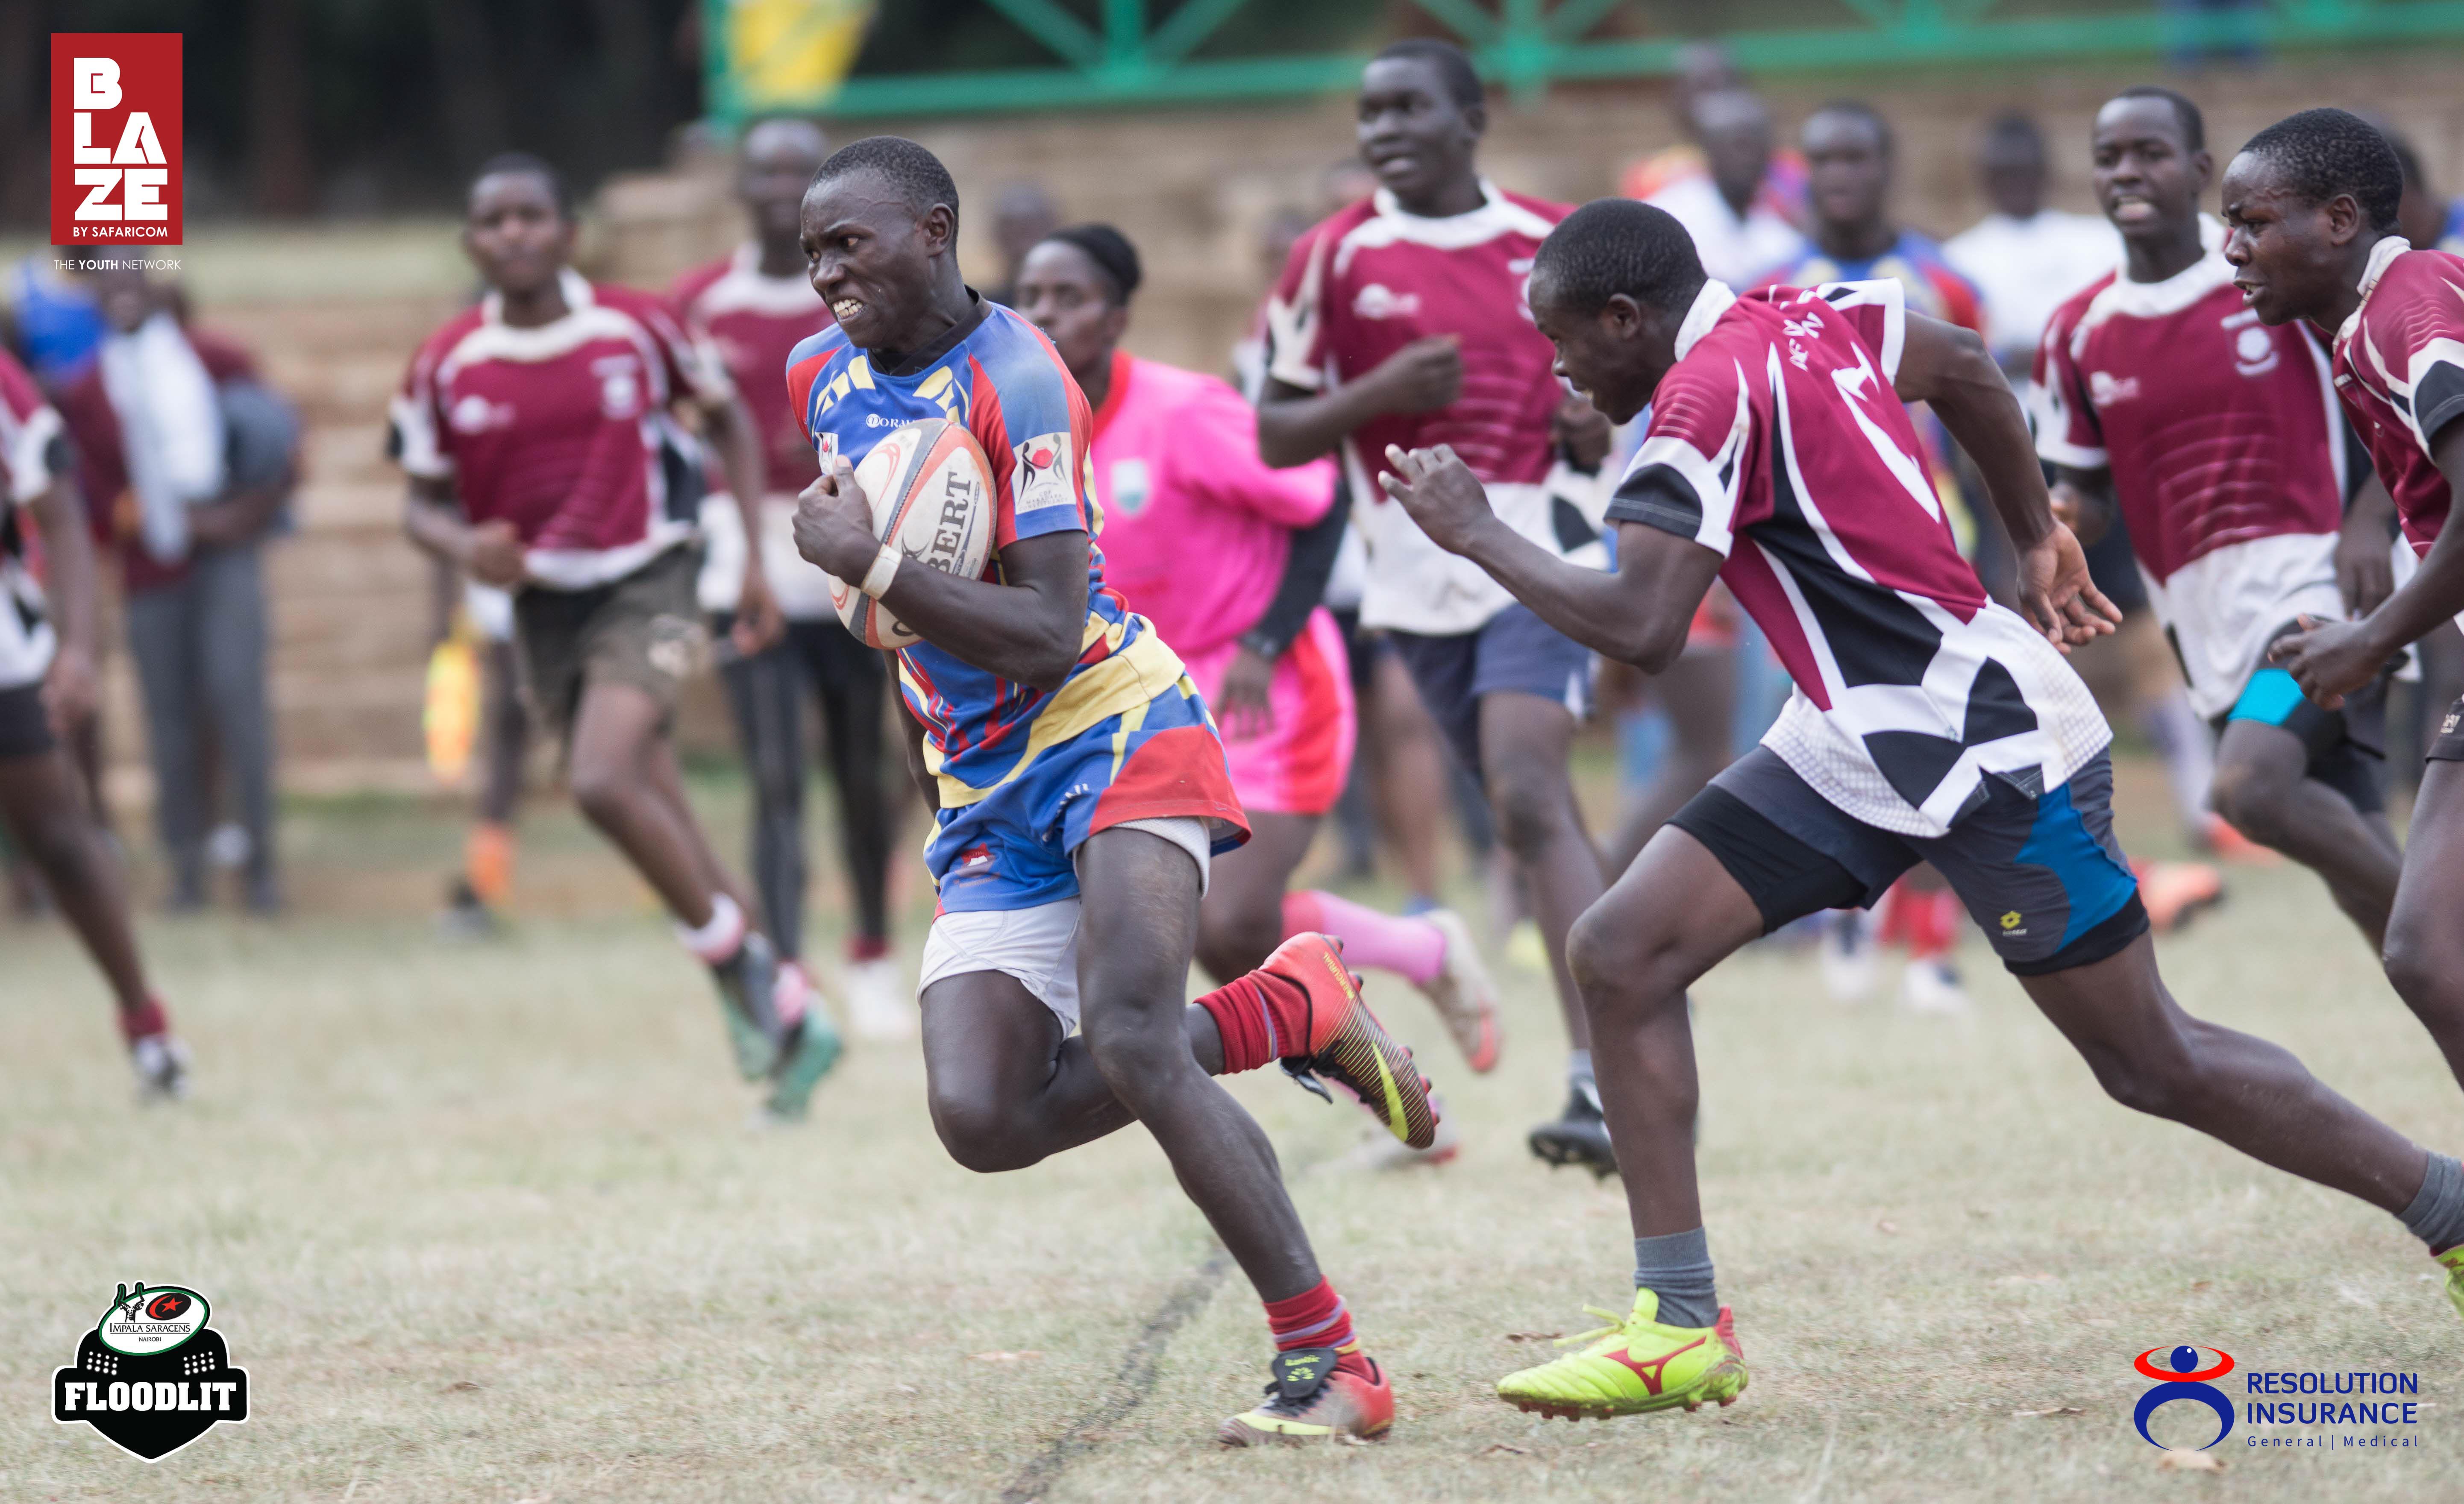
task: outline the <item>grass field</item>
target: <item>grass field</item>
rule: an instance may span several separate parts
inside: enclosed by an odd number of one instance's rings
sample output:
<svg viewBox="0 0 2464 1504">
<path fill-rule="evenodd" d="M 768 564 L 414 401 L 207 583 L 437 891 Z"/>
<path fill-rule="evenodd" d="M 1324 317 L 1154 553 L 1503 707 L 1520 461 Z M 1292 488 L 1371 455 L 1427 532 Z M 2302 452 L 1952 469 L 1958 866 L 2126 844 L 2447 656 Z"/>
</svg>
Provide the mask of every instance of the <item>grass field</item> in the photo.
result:
<svg viewBox="0 0 2464 1504">
<path fill-rule="evenodd" d="M 1418 1038 L 1465 1131 L 1465 1153 L 1445 1169 L 1377 1175 L 1338 1167 L 1362 1121 L 1271 1079 L 1235 1084 L 1276 1138 L 1324 1260 L 1399 1384 L 1400 1421 L 1387 1445 L 1260 1455 L 1219 1450 L 1212 1427 L 1253 1397 L 1268 1355 L 1256 1304 L 1135 1130 L 1023 1173 L 979 1178 L 947 1161 L 930 1132 L 913 1048 L 853 1051 L 800 1132 L 750 1131 L 703 982 L 565 814 L 534 819 L 523 877 L 533 914 L 504 942 L 441 946 L 424 917 L 456 833 L 443 811 L 379 804 L 309 810 L 292 827 L 301 914 L 279 925 L 151 924 L 145 936 L 198 1055 L 199 1095 L 177 1110 L 132 1111 L 96 983 L 54 929 L 0 929 L 0 1500 L 1526 1499 L 2430 1499 L 2464 1497 L 2464 1338 L 2416 1246 L 2389 1218 L 2111 1105 L 1976 943 L 1967 952 L 1979 1013 L 1953 1022 L 1823 999 L 1807 957 L 1756 952 L 1720 971 L 1697 996 L 1711 1237 L 1754 1376 L 1733 1409 L 1575 1427 L 1529 1419 L 1490 1398 L 1489 1384 L 1625 1295 L 1628 1235 L 1617 1187 L 1536 1166 L 1520 1134 L 1558 1105 L 1558 1047 L 1544 983 L 1508 966 L 1508 1053 L 1492 1079 L 1465 1078 L 1417 999 L 1372 979 L 1388 1019 Z M 2233 900 L 2162 952 L 2191 1008 L 2289 1043 L 2325 1078 L 2418 1137 L 2464 1144 L 2457 1090 L 2312 879 L 2290 869 L 2235 872 Z M 2417 1450 L 2257 1451 L 2237 1425 L 2217 1475 L 2175 1474 L 2131 1428 L 2135 1353 L 2180 1341 L 2225 1349 L 2246 1368 L 2390 1369 L 2422 1376 Z M 120 1280 L 196 1284 L 252 1384 L 254 1415 L 150 1468 L 48 1414 L 48 1383 Z M 2159 1436 L 2189 1438 L 2195 1415 L 2162 1411 Z"/>
</svg>

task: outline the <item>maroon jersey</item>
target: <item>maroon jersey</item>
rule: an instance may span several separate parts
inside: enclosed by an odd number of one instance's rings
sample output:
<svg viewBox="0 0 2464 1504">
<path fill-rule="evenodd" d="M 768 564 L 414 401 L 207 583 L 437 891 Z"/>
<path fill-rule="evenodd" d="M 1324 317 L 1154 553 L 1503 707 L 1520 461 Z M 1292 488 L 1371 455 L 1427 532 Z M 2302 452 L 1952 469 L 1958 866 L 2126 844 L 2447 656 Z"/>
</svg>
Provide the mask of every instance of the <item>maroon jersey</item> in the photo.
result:
<svg viewBox="0 0 2464 1504">
<path fill-rule="evenodd" d="M 820 471 L 782 376 L 796 343 L 834 322 L 823 300 L 804 276 L 773 277 L 760 273 L 759 247 L 748 244 L 730 256 L 683 273 L 669 293 L 692 336 L 707 342 L 722 360 L 761 435 L 768 490 L 794 495 L 817 479 Z"/>
<path fill-rule="evenodd" d="M 1515 531 L 1553 553 L 1595 565 L 1606 561 L 1593 523 L 1577 515 L 1565 527 L 1552 501 L 1551 413 L 1567 390 L 1552 375 L 1553 350 L 1530 319 L 1525 294 L 1534 252 L 1570 207 L 1502 191 L 1484 182 L 1481 208 L 1437 220 L 1408 214 L 1383 190 L 1332 215 L 1298 240 L 1267 308 L 1269 376 L 1311 393 L 1355 381 L 1403 347 L 1430 336 L 1457 336 L 1465 375 L 1458 401 L 1435 411 L 1378 416 L 1348 436 L 1342 450 L 1375 563 L 1362 607 L 1365 623 L 1440 635 L 1473 631 L 1512 601 L 1509 594 L 1474 564 L 1438 549 L 1374 482 L 1389 444 L 1410 448 L 1449 445 L 1487 486 L 1492 507 Z"/>
<path fill-rule="evenodd" d="M 2401 237 L 2389 236 L 2375 246 L 2361 285 L 2362 302 L 2335 338 L 2334 378 L 2339 395 L 2370 450 L 2376 469 L 2396 502 L 2406 537 L 2417 554 L 2427 554 L 2447 517 L 2453 501 L 2450 487 L 2431 457 L 2431 444 L 2446 423 L 2464 414 L 2464 258 L 2439 251 L 2412 251 Z"/>
<path fill-rule="evenodd" d="M 43 596 L 26 561 L 26 522 L 16 512 L 48 492 L 66 458 L 61 420 L 45 400 L 30 375 L 4 350 L 0 350 L 0 689 L 17 688 L 39 681 L 47 671 L 55 645 L 53 630 L 42 615 Z"/>
<path fill-rule="evenodd" d="M 1706 284 L 1678 333 L 1679 360 L 1656 389 L 1647 432 L 1610 502 L 1608 517 L 1670 531 L 1725 556 L 1721 578 L 1766 635 L 1795 684 L 1788 706 L 1763 741 L 1817 791 L 1858 820 L 1903 835 L 1938 837 L 1983 796 L 1982 776 L 1994 774 L 2033 792 L 2056 788 L 2106 745 L 2110 734 L 2086 689 L 2057 649 L 2016 614 L 1991 602 L 1957 546 L 1909 417 L 1893 388 L 1905 331 L 1903 286 L 1895 280 L 1760 291 L 1739 298 L 1717 281 Z"/>
<path fill-rule="evenodd" d="M 669 410 L 678 399 L 721 402 L 732 392 L 727 374 L 694 347 L 666 303 L 653 294 L 588 282 L 569 270 L 561 276 L 567 315 L 545 326 L 519 329 L 503 323 L 495 294 L 441 328 L 417 352 L 392 408 L 395 452 L 411 475 L 451 481 L 472 522 L 509 521 L 524 544 L 533 583 L 554 589 L 583 589 L 624 578 L 694 534 L 699 458 Z"/>
<path fill-rule="evenodd" d="M 2232 708 L 2275 633 L 2304 613 L 2331 620 L 2344 616 L 2333 561 L 2346 488 L 2345 429 L 2321 343 L 2297 323 L 2269 330 L 2244 305 L 2220 250 L 2211 249 L 2195 264 L 2165 281 L 2142 284 L 2110 272 L 2058 307 L 2046 327 L 2034 368 L 2038 453 L 2048 461 L 2084 470 L 2105 469 L 2159 618 L 2173 634 L 2198 713 L 2212 717 Z"/>
</svg>

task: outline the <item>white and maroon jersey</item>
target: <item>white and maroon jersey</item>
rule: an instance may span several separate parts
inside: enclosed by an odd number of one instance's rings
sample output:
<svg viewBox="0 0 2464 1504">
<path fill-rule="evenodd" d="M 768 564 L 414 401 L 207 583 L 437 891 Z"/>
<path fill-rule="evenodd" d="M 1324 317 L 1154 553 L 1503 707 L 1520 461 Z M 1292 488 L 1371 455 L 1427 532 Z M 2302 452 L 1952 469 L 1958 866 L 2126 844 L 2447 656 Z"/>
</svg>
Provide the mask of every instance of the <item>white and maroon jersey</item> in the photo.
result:
<svg viewBox="0 0 2464 1504">
<path fill-rule="evenodd" d="M 2375 245 L 2361 284 L 2362 302 L 2335 336 L 2333 369 L 2338 394 L 2370 451 L 2376 470 L 2396 502 L 2405 537 L 2417 555 L 2427 555 L 2453 505 L 2450 486 L 2431 459 L 2431 445 L 2443 426 L 2464 413 L 2464 258 L 2439 251 L 2412 251 L 2402 237 L 2388 236 Z"/>
<path fill-rule="evenodd" d="M 1361 612 L 1364 624 L 1429 634 L 1470 633 L 1513 601 L 1510 594 L 1469 560 L 1441 551 L 1375 482 L 1389 444 L 1410 448 L 1449 445 L 1485 484 L 1491 506 L 1520 534 L 1562 556 L 1599 568 L 1607 559 L 1597 537 L 1600 485 L 1558 465 L 1551 434 L 1551 414 L 1568 391 L 1552 373 L 1553 350 L 1531 320 L 1525 295 L 1534 252 L 1570 207 L 1500 190 L 1483 181 L 1484 206 L 1462 215 L 1434 219 L 1408 214 L 1385 189 L 1336 213 L 1298 240 L 1267 308 L 1267 374 L 1294 387 L 1320 393 L 1358 380 L 1407 344 L 1430 336 L 1457 336 L 1465 375 L 1459 399 L 1442 409 L 1375 418 L 1349 435 L 1341 449 L 1374 560 Z"/>
<path fill-rule="evenodd" d="M 63 425 L 24 368 L 5 351 L 0 351 L 0 689 L 14 689 L 39 682 L 47 672 L 56 645 L 53 628 L 45 618 L 43 594 L 27 564 L 25 509 L 49 490 L 67 460 Z"/>
<path fill-rule="evenodd" d="M 2055 310 L 2037 352 L 2033 389 L 2040 457 L 2080 470 L 2105 469 L 2158 617 L 2172 636 L 2197 712 L 2210 718 L 2231 710 L 2275 633 L 2305 613 L 2327 620 L 2344 617 L 2333 562 L 2347 488 L 2346 431 L 2321 344 L 2298 323 L 2268 329 L 2245 307 L 2221 251 L 2211 247 L 2200 261 L 2167 280 L 2142 284 L 2110 272 Z"/>
<path fill-rule="evenodd" d="M 802 274 L 777 278 L 760 272 L 759 245 L 747 243 L 731 255 L 684 272 L 669 292 L 692 337 L 724 364 L 761 438 L 767 493 L 761 507 L 763 567 L 773 597 L 791 620 L 823 620 L 834 615 L 827 577 L 799 556 L 792 538 L 793 498 L 820 475 L 783 377 L 789 355 L 803 338 L 835 323 L 823 300 Z M 715 475 L 700 512 L 707 551 L 698 592 L 705 609 L 732 612 L 737 603 L 745 554 L 740 514 L 722 475 Z"/>
<path fill-rule="evenodd" d="M 724 401 L 733 390 L 725 371 L 694 346 L 663 298 L 637 290 L 592 284 L 569 270 L 561 274 L 566 316 L 535 329 L 505 325 L 495 294 L 438 330 L 418 351 L 392 406 L 395 453 L 414 476 L 451 481 L 470 521 L 509 521 L 523 541 L 532 582 L 550 589 L 580 590 L 625 578 L 694 534 L 698 456 L 669 410 L 676 400 Z"/>
<path fill-rule="evenodd" d="M 1647 433 L 1615 491 L 1607 516 L 1670 531 L 1725 556 L 1720 577 L 1766 635 L 1795 685 L 1788 705 L 1763 741 L 1825 797 L 1859 821 L 1906 836 L 1939 837 L 1984 796 L 1981 777 L 1991 773 L 2032 792 L 2056 788 L 2106 746 L 2110 733 L 2085 687 L 2052 644 L 2016 614 L 1991 601 L 1959 550 L 1894 382 L 1906 330 L 1902 284 L 1890 280 L 1735 294 L 1719 282 L 1707 282 L 1678 332 L 1678 361 L 1656 389 Z"/>
</svg>

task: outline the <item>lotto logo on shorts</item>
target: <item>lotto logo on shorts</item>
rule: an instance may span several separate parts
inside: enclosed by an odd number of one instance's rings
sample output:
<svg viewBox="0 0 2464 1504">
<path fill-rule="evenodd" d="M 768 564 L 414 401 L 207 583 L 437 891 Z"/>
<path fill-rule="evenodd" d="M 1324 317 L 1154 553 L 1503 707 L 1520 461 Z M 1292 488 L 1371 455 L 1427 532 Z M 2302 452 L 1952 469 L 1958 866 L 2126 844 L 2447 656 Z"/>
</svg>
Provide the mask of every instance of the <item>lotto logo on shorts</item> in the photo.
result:
<svg viewBox="0 0 2464 1504">
<path fill-rule="evenodd" d="M 53 33 L 51 62 L 51 237 L 54 244 L 181 244 L 183 229 L 183 36 L 171 33 Z"/>
</svg>

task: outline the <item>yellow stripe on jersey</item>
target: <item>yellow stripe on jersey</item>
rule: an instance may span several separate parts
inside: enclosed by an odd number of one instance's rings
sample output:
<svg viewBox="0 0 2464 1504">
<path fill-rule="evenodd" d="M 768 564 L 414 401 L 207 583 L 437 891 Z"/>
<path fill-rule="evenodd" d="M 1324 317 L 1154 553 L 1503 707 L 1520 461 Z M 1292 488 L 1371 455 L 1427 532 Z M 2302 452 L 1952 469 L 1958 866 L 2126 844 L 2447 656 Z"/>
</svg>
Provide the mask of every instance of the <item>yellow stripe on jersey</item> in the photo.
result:
<svg viewBox="0 0 2464 1504">
<path fill-rule="evenodd" d="M 1112 639 L 1114 650 L 1108 658 L 1077 673 L 1036 714 L 1023 753 L 996 784 L 979 789 L 942 772 L 943 758 L 927 738 L 922 749 L 928 772 L 937 777 L 941 808 L 960 808 L 979 801 L 1022 775 L 1045 751 L 1068 741 L 1112 716 L 1135 713 L 1142 716 L 1145 707 L 1161 694 L 1177 689 L 1186 678 L 1185 665 L 1150 627 L 1125 649 L 1118 644 L 1128 628 L 1127 621 L 1107 624 L 1090 617 L 1086 640 L 1089 644 L 1100 636 Z M 902 681 L 913 687 L 902 667 Z"/>
</svg>

